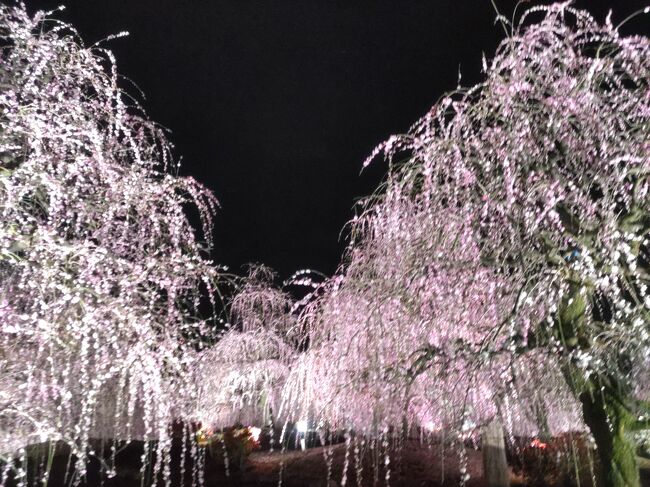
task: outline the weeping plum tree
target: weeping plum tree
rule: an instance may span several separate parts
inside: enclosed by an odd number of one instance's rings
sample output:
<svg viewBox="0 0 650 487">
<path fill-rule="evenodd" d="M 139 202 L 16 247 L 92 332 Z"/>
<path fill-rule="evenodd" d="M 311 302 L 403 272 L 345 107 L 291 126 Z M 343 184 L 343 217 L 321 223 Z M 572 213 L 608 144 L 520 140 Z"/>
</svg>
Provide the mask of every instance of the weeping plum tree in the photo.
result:
<svg viewBox="0 0 650 487">
<path fill-rule="evenodd" d="M 171 442 L 170 425 L 193 400 L 187 372 L 198 337 L 207 335 L 206 323 L 196 317 L 202 288 L 210 293 L 218 273 L 205 256 L 210 247 L 211 217 L 216 202 L 211 194 L 190 178 L 180 178 L 166 136 L 121 89 L 111 52 L 97 47 L 84 47 L 72 27 L 47 18 L 43 11 L 30 18 L 23 6 L 0 6 L 0 451 L 5 461 L 3 476 L 6 480 L 16 456 L 26 461 L 26 445 L 42 441 L 65 442 L 77 457 L 77 483 L 84 472 L 85 461 L 92 452 L 90 438 L 158 440 L 155 471 L 170 474 L 165 461 Z M 185 211 L 191 206 L 198 210 L 207 242 L 200 241 Z M 25 469 L 19 468 L 13 473 L 20 483 L 25 482 Z"/>
<path fill-rule="evenodd" d="M 411 422 L 432 429 L 453 428 L 459 436 L 497 416 L 511 433 L 542 434 L 588 428 L 596 444 L 605 486 L 639 486 L 639 476 L 629 432 L 649 426 L 650 296 L 647 285 L 650 277 L 650 41 L 644 36 L 623 37 L 609 19 L 601 26 L 589 14 L 565 3 L 527 11 L 515 27 L 502 20 L 509 33 L 490 62 L 484 61 L 485 82 L 443 98 L 407 134 L 390 137 L 366 163 L 382 152 L 391 164 L 386 183 L 351 224 L 353 237 L 343 269 L 304 311 L 311 347 L 294 368 L 286 390 L 286 408 L 299 416 L 313 410 L 336 426 L 384 436 L 398 425 Z"/>
<path fill-rule="evenodd" d="M 649 162 L 650 110 L 650 44 L 645 37 L 622 37 L 609 21 L 599 26 L 588 14 L 561 4 L 548 9 L 533 9 L 525 14 L 512 36 L 503 42 L 486 71 L 486 82 L 454 97 L 446 97 L 405 136 L 393 138 L 382 147 L 390 156 L 404 149 L 412 154 L 407 162 L 391 170 L 388 195 L 425 204 L 441 220 L 448 212 L 468 215 L 455 233 L 470 232 L 461 239 L 473 242 L 479 254 L 476 262 L 480 272 L 489 274 L 483 285 L 494 286 L 503 280 L 516 297 L 503 320 L 492 324 L 494 336 L 504 335 L 502 340 L 481 340 L 481 353 L 507 352 L 516 358 L 541 349 L 550 365 L 558 364 L 572 392 L 581 401 L 583 417 L 596 441 L 606 485 L 635 485 L 639 483 L 633 448 L 625 433 L 648 426 L 647 365 L 650 352 L 650 297 L 647 292 L 650 264 Z M 526 19 L 541 10 L 546 13 L 542 22 L 527 26 Z M 437 354 L 430 347 L 417 360 Z M 471 292 L 461 305 L 466 306 L 477 294 Z M 449 282 L 446 292 L 457 292 L 455 283 Z M 446 253 L 451 262 L 463 262 Z M 439 250 L 433 241 L 432 254 Z M 496 304 L 488 298 L 484 305 Z"/>
<path fill-rule="evenodd" d="M 194 415 L 207 428 L 231 426 L 237 424 L 265 426 L 273 421 L 273 416 L 278 411 L 281 392 L 292 363 L 296 356 L 296 322 L 291 310 L 292 300 L 288 294 L 273 286 L 275 275 L 270 268 L 259 265 L 251 266 L 249 274 L 240 285 L 230 303 L 231 323 L 216 344 L 199 352 L 194 369 L 198 393 L 197 410 Z"/>
</svg>

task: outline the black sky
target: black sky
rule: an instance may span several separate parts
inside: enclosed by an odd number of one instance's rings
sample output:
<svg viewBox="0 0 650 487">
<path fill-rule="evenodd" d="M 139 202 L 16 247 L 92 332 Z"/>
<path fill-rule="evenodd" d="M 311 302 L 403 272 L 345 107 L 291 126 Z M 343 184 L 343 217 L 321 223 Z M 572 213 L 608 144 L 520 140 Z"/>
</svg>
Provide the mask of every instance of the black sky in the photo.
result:
<svg viewBox="0 0 650 487">
<path fill-rule="evenodd" d="M 341 229 L 350 216 L 354 198 L 371 193 L 386 168 L 379 162 L 359 176 L 362 161 L 374 146 L 392 133 L 404 131 L 445 92 L 456 87 L 460 64 L 464 86 L 479 80 L 481 52 L 490 57 L 503 33 L 494 23 L 495 13 L 489 0 L 56 0 L 26 0 L 29 9 L 50 9 L 63 2 L 68 9 L 57 17 L 73 22 L 88 45 L 125 29 L 132 35 L 106 44 L 116 55 L 119 71 L 137 84 L 147 96 L 145 106 L 151 118 L 169 128 L 178 154 L 183 156 L 183 173 L 193 176 L 213 190 L 223 205 L 216 220 L 214 260 L 238 270 L 246 262 L 263 262 L 275 268 L 283 278 L 300 268 L 314 268 L 329 274 L 337 267 L 344 244 L 339 238 Z M 602 20 L 610 7 L 617 21 L 650 3 L 637 0 L 579 1 Z M 515 1 L 495 0 L 502 12 L 511 15 Z M 629 26 L 637 31 L 648 19 Z"/>
</svg>

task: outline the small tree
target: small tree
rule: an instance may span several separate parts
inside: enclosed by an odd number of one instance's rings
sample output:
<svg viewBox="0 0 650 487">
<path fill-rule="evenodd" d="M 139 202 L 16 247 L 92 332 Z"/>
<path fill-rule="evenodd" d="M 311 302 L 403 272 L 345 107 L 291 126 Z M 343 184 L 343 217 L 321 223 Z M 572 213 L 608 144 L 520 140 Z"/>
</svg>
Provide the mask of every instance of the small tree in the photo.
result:
<svg viewBox="0 0 650 487">
<path fill-rule="evenodd" d="M 276 274 L 269 268 L 259 265 L 251 266 L 249 274 L 240 285 L 230 302 L 231 323 L 215 345 L 198 353 L 194 374 L 198 396 L 196 418 L 207 427 L 228 427 L 239 423 L 250 426 L 266 426 L 273 422 L 273 416 L 278 411 L 281 391 L 296 354 L 295 331 L 295 319 L 291 312 L 292 298 L 272 284 Z"/>
<path fill-rule="evenodd" d="M 176 177 L 178 166 L 171 156 L 171 146 L 164 134 L 122 90 L 111 52 L 97 47 L 83 47 L 72 27 L 47 18 L 43 11 L 30 18 L 22 6 L 0 6 L 0 451 L 5 455 L 7 475 L 14 455 L 25 457 L 25 446 L 40 441 L 65 441 L 78 457 L 77 473 L 83 475 L 91 438 L 158 440 L 155 471 L 169 474 L 165 458 L 171 445 L 170 427 L 174 418 L 182 416 L 192 390 L 185 387 L 189 360 L 197 338 L 209 332 L 197 315 L 201 289 L 211 292 L 217 273 L 205 256 L 210 247 L 211 215 L 216 203 L 212 195 L 190 178 Z M 206 243 L 200 241 L 185 211 L 192 206 L 199 211 Z M 26 473 L 20 468 L 14 473 L 22 483 Z"/>
</svg>

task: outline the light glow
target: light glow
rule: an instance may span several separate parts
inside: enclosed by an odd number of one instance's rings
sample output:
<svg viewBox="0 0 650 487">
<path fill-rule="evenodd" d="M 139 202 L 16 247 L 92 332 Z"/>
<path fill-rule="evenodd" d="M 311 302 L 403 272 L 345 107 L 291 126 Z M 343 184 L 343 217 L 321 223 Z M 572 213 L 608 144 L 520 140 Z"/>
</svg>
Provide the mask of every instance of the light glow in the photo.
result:
<svg viewBox="0 0 650 487">
<path fill-rule="evenodd" d="M 297 422 L 296 423 L 296 431 L 303 434 L 307 432 L 308 430 L 308 422 L 305 420 L 301 420 Z"/>
</svg>

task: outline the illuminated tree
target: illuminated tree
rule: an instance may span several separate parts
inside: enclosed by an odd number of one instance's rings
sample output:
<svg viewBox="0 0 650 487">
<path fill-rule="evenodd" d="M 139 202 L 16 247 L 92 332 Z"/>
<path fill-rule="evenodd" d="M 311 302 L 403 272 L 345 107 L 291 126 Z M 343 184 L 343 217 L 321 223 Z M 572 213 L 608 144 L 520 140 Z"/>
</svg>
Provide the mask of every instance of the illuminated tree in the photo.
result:
<svg viewBox="0 0 650 487">
<path fill-rule="evenodd" d="M 251 426 L 266 426 L 273 421 L 273 415 L 277 414 L 282 388 L 296 355 L 295 319 L 291 312 L 292 300 L 288 294 L 273 286 L 275 275 L 270 268 L 258 265 L 250 268 L 249 274 L 240 285 L 230 303 L 231 323 L 215 345 L 198 353 L 194 374 L 198 396 L 196 417 L 206 428 L 227 427 L 238 423 Z"/>
<path fill-rule="evenodd" d="M 539 434 L 589 428 L 596 443 L 606 486 L 637 486 L 640 481 L 628 432 L 648 426 L 648 364 L 650 357 L 650 296 L 647 289 L 650 269 L 650 89 L 650 42 L 643 36 L 623 37 L 609 21 L 600 26 L 590 15 L 564 4 L 530 9 L 499 47 L 492 62 L 484 61 L 485 82 L 444 98 L 406 134 L 392 137 L 378 148 L 366 163 L 382 152 L 391 163 L 386 183 L 352 223 L 352 239 L 345 267 L 304 313 L 310 332 L 310 349 L 294 372 L 296 384 L 308 382 L 315 387 L 287 392 L 287 408 L 301 415 L 311 408 L 336 425 L 371 433 L 388 432 L 405 422 L 433 428 L 453 428 L 460 436 L 498 416 L 511 433 Z"/>
<path fill-rule="evenodd" d="M 171 445 L 171 421 L 187 413 L 180 408 L 190 402 L 192 390 L 187 387 L 187 373 L 198 337 L 209 333 L 205 322 L 197 318 L 201 292 L 212 293 L 217 272 L 206 257 L 212 232 L 211 217 L 216 203 L 212 195 L 193 180 L 176 176 L 178 169 L 163 131 L 146 117 L 140 107 L 122 91 L 111 52 L 98 47 L 84 47 L 71 27 L 50 19 L 41 11 L 31 18 L 22 7 L 0 7 L 0 450 L 6 461 L 5 476 L 11 470 L 13 456 L 26 458 L 25 446 L 39 441 L 66 442 L 78 458 L 77 473 L 83 475 L 91 438 L 157 440 L 155 472 L 170 473 L 165 459 Z M 206 242 L 200 241 L 185 210 L 198 209 Z M 26 472 L 20 467 L 14 474 L 22 483 Z"/>
</svg>

